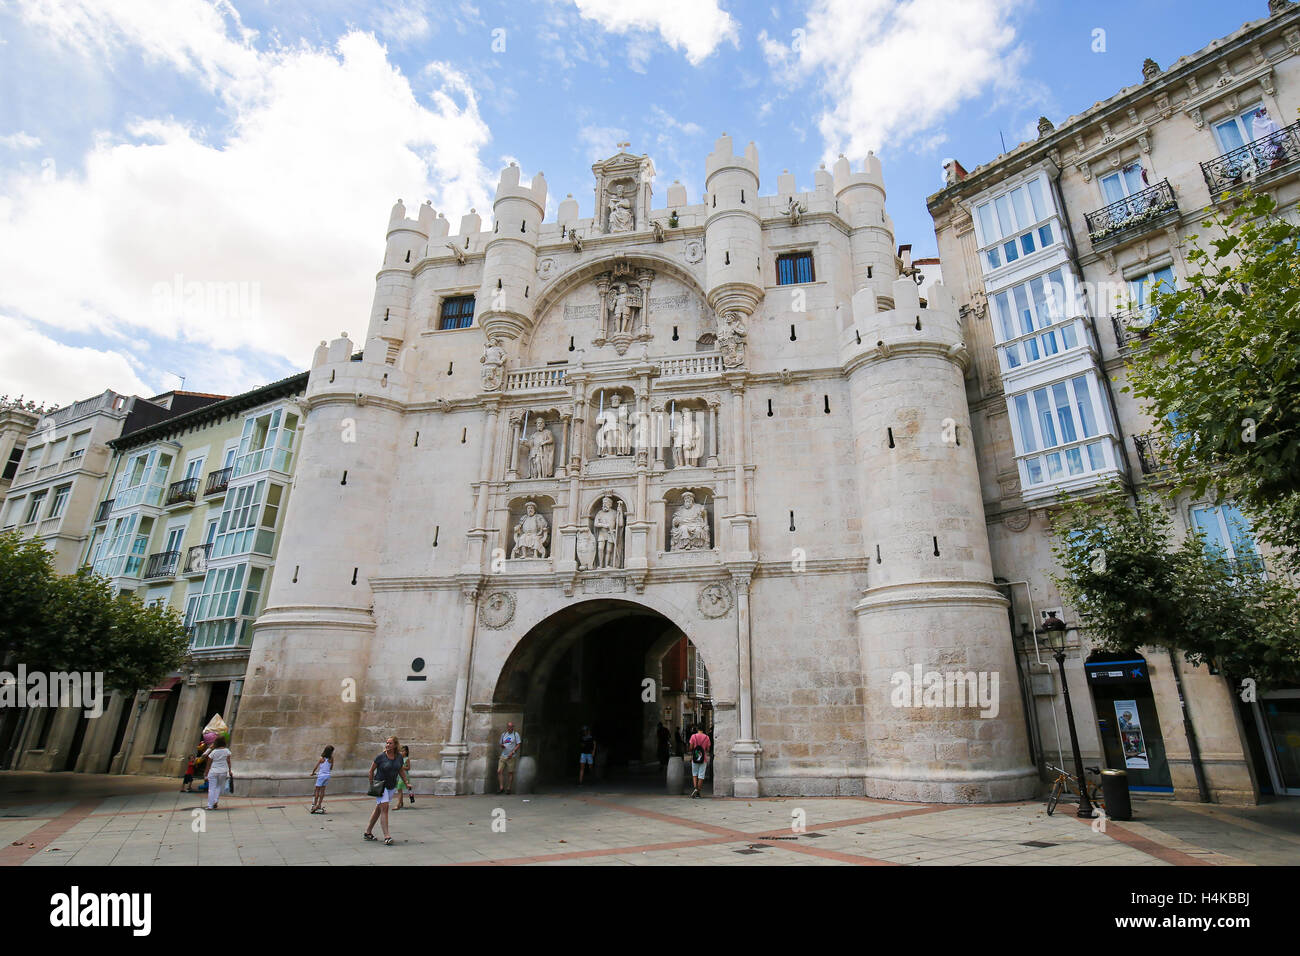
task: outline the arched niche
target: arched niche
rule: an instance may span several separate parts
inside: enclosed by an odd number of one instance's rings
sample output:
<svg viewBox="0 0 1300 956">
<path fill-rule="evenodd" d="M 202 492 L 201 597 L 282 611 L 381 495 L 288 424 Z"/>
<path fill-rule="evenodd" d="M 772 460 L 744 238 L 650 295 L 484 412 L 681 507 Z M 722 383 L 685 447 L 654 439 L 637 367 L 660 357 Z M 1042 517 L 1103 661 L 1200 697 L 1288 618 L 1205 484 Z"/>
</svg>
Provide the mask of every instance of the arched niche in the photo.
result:
<svg viewBox="0 0 1300 956">
<path fill-rule="evenodd" d="M 664 496 L 664 525 L 662 537 L 662 550 L 673 552 L 709 552 L 717 549 L 715 513 L 713 489 L 703 486 L 672 488 Z M 698 528 L 700 523 L 692 515 L 703 515 L 702 525 L 707 531 L 702 535 Z M 677 517 L 677 535 L 674 541 L 674 521 Z M 691 498 L 695 500 L 688 508 L 687 501 Z"/>
<path fill-rule="evenodd" d="M 510 500 L 507 509 L 507 521 L 504 536 L 507 561 L 550 558 L 554 543 L 556 503 L 552 497 L 547 495 L 521 495 Z M 545 523 L 544 529 L 535 526 L 519 528 L 528 516 L 528 506 L 530 502 L 534 507 L 535 515 L 540 516 Z M 542 553 L 537 553 L 538 532 L 545 534 L 542 540 Z"/>
<path fill-rule="evenodd" d="M 640 420 L 636 408 L 635 392 L 629 385 L 595 387 L 588 398 L 588 417 L 590 421 L 589 447 L 593 458 L 635 457 L 638 447 L 649 447 L 649 422 Z"/>
<path fill-rule="evenodd" d="M 571 416 L 568 410 L 552 406 L 545 408 L 527 407 L 513 411 L 510 416 L 513 446 L 510 455 L 510 477 L 524 479 L 565 477 L 571 437 L 568 433 L 568 422 Z M 542 423 L 542 431 L 550 435 L 550 455 L 548 461 L 545 444 L 537 442 L 538 423 Z M 539 452 L 540 474 L 534 466 L 533 453 L 536 448 Z"/>
<path fill-rule="evenodd" d="M 594 495 L 584 510 L 584 528 L 590 539 L 586 545 L 595 549 L 585 564 L 586 569 L 622 569 L 626 566 L 627 524 L 633 517 L 630 503 L 627 497 L 611 489 L 603 489 Z"/>
<path fill-rule="evenodd" d="M 700 396 L 675 396 L 655 402 L 651 437 L 655 450 L 655 466 L 669 469 L 703 467 L 716 448 L 715 422 L 708 401 Z"/>
</svg>

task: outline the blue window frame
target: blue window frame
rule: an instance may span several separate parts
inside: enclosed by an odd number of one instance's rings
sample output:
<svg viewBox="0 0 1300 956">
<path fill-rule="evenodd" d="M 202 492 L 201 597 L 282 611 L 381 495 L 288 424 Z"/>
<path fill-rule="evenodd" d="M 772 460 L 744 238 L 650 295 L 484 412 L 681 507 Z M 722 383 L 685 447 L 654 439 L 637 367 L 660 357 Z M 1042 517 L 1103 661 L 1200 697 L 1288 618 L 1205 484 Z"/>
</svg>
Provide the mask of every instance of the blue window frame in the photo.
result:
<svg viewBox="0 0 1300 956">
<path fill-rule="evenodd" d="M 475 302 L 475 296 L 462 296 L 448 297 L 442 301 L 440 313 L 439 330 L 463 329 L 471 326 L 473 318 Z"/>
<path fill-rule="evenodd" d="M 777 284 L 782 285 L 815 282 L 815 276 L 812 253 L 808 251 L 778 255 L 777 260 Z"/>
</svg>

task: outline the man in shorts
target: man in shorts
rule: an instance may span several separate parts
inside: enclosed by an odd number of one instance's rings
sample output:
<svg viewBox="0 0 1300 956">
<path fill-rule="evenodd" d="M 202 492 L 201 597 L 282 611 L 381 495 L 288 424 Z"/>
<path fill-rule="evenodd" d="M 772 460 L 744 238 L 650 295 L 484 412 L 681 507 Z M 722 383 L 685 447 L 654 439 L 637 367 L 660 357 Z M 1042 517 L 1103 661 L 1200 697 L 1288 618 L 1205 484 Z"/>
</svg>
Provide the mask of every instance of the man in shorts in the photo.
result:
<svg viewBox="0 0 1300 956">
<path fill-rule="evenodd" d="M 580 741 L 580 763 L 579 784 L 582 785 L 584 779 L 585 771 L 588 766 L 592 767 L 594 777 L 594 761 L 596 750 L 596 742 L 588 727 L 583 726 Z"/>
<path fill-rule="evenodd" d="M 711 749 L 711 740 L 702 728 L 697 728 L 688 741 L 688 748 L 691 754 L 691 764 L 693 787 L 692 798 L 700 798 L 702 788 L 706 774 L 708 761 Z"/>
<path fill-rule="evenodd" d="M 498 762 L 498 794 L 512 792 L 516 761 L 521 743 L 521 737 L 515 730 L 515 726 L 512 721 L 507 723 L 507 728 L 500 738 L 501 753 Z"/>
</svg>

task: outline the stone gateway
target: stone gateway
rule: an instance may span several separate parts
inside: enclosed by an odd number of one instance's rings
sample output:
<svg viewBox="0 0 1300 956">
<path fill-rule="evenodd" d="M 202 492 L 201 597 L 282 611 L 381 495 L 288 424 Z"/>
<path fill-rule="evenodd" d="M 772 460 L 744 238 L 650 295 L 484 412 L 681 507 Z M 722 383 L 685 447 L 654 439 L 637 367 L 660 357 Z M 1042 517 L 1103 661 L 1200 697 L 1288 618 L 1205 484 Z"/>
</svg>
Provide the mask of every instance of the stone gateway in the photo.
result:
<svg viewBox="0 0 1300 956">
<path fill-rule="evenodd" d="M 758 151 L 723 135 L 706 161 L 705 194 L 692 204 L 679 183 L 656 202 L 651 159 L 622 151 L 594 166 L 596 202 L 584 219 L 574 198 L 559 202 L 555 221 L 544 221 L 548 185 L 540 172 L 526 185 L 513 163 L 501 175 L 488 227 L 473 212 L 452 226 L 426 203 L 414 219 L 394 206 L 365 338 L 341 337 L 317 349 L 303 405 L 307 412 L 296 482 L 266 609 L 258 619 L 239 715 L 241 783 L 251 793 L 306 793 L 302 765 L 328 743 L 338 748 L 340 776 L 359 780 L 384 737 L 395 734 L 418 755 L 416 786 L 449 795 L 494 789 L 496 741 L 513 720 L 544 784 L 568 780 L 582 726 L 599 740 L 596 776 L 659 772 L 656 729 L 703 727 L 715 741 L 714 794 L 834 794 L 945 802 L 1016 801 L 1036 792 L 1004 597 L 994 585 L 978 471 L 971 434 L 964 380 L 969 362 L 957 307 L 940 284 L 921 296 L 900 267 L 878 158 L 816 171 L 807 190 L 782 173 L 773 194 L 760 196 Z M 999 697 L 948 707 L 899 706 L 891 677 L 914 670 L 968 673 Z M 355 422 L 356 442 L 337 441 L 343 420 Z"/>
</svg>

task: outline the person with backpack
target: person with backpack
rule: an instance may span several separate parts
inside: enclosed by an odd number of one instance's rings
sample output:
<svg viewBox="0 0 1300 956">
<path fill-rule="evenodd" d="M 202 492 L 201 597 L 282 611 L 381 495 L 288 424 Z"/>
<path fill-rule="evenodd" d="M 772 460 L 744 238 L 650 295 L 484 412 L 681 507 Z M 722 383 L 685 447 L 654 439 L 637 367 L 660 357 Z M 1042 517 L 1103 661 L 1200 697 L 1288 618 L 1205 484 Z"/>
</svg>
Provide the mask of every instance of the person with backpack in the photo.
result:
<svg viewBox="0 0 1300 956">
<path fill-rule="evenodd" d="M 710 737 L 697 727 L 687 743 L 691 754 L 691 764 L 693 787 L 692 798 L 701 798 L 701 788 L 704 784 L 711 747 Z"/>
</svg>

